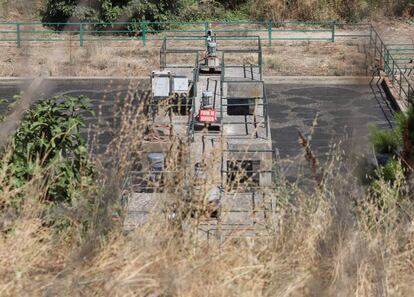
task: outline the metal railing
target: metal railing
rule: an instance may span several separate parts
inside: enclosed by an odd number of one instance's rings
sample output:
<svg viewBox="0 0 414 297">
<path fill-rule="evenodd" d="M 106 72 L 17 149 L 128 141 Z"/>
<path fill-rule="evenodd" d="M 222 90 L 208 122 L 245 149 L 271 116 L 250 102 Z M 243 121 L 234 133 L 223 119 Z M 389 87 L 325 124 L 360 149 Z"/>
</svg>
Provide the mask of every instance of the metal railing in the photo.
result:
<svg viewBox="0 0 414 297">
<path fill-rule="evenodd" d="M 217 34 L 238 35 L 242 38 L 250 34 L 259 35 L 271 45 L 273 41 L 335 41 L 336 25 L 335 21 L 327 22 L 254 22 L 238 21 L 236 22 L 126 22 L 104 23 L 52 23 L 30 22 L 0 22 L 0 45 L 13 45 L 19 47 L 24 43 L 37 43 L 76 42 L 81 48 L 88 42 L 112 42 L 139 41 L 145 46 L 150 41 L 162 41 L 164 37 L 171 33 L 175 35 L 182 34 L 181 39 L 191 38 L 191 35 L 205 36 L 211 24 Z"/>
<path fill-rule="evenodd" d="M 404 47 L 409 45 L 393 44 L 385 44 L 376 29 L 371 25 L 370 32 L 370 44 L 373 46 L 374 54 L 373 56 L 378 68 L 382 68 L 382 69 L 391 81 L 397 92 L 400 100 L 408 106 L 413 104 L 414 88 L 411 81 L 407 76 L 407 68 L 401 67 L 401 61 L 405 61 L 406 58 L 395 58 L 396 46 L 402 46 Z M 406 49 L 410 50 L 413 48 L 408 48 Z"/>
</svg>

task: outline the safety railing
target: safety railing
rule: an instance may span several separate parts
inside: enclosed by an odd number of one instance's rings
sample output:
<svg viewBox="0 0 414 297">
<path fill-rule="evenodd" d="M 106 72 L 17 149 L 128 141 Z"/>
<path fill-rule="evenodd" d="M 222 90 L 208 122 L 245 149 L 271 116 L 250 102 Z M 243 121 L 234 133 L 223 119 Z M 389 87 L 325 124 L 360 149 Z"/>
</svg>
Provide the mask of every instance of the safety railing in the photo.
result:
<svg viewBox="0 0 414 297">
<path fill-rule="evenodd" d="M 182 40 L 196 36 L 205 36 L 211 25 L 218 35 L 231 35 L 245 37 L 251 34 L 258 35 L 270 45 L 275 41 L 335 41 L 335 31 L 336 25 L 335 21 L 329 22 L 251 22 L 238 21 L 236 22 L 126 22 L 104 23 L 52 23 L 30 22 L 0 22 L 0 45 L 6 45 L 19 47 L 24 43 L 45 43 L 76 42 L 81 47 L 90 42 L 116 42 L 139 41 L 145 46 L 149 41 L 162 41 L 165 36 L 171 35 L 186 35 L 181 37 Z"/>
<path fill-rule="evenodd" d="M 395 58 L 396 46 L 404 47 L 408 45 L 385 44 L 376 29 L 371 25 L 370 43 L 373 47 L 374 52 L 373 56 L 377 64 L 377 68 L 382 68 L 393 84 L 397 91 L 400 100 L 408 106 L 413 104 L 414 88 L 410 80 L 406 75 L 407 69 L 401 66 L 401 59 L 407 59 L 405 58 Z M 407 48 L 410 50 L 412 48 Z"/>
</svg>

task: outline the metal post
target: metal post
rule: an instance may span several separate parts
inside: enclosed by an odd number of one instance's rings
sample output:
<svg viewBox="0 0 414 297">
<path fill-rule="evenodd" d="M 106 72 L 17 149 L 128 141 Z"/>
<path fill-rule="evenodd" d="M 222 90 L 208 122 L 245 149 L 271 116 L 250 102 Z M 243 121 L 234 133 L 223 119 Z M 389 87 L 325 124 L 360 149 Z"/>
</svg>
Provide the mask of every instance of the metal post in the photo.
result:
<svg viewBox="0 0 414 297">
<path fill-rule="evenodd" d="M 84 26 L 82 22 L 80 25 L 80 47 L 83 47 L 84 45 Z"/>
<path fill-rule="evenodd" d="M 380 65 L 378 66 L 384 66 L 381 64 L 383 64 L 385 56 L 384 58 L 383 53 L 383 48 L 386 46 L 381 43 L 380 52 L 379 51 L 380 57 L 379 56 L 380 60 Z"/>
<path fill-rule="evenodd" d="M 374 26 L 370 25 L 370 46 L 372 46 L 372 40 L 373 42 L 372 37 L 373 31 L 373 27 Z"/>
<path fill-rule="evenodd" d="M 335 42 L 335 30 L 336 24 L 334 20 L 332 23 L 332 36 L 331 41 L 334 42 Z"/>
<path fill-rule="evenodd" d="M 207 35 L 209 28 L 208 29 L 209 25 L 209 22 L 205 22 L 204 24 L 205 38 L 205 45 L 207 48 L 208 44 L 207 39 Z"/>
<path fill-rule="evenodd" d="M 20 48 L 21 46 L 21 37 L 20 32 L 21 34 L 20 29 L 20 24 L 18 23 L 16 23 L 16 40 L 17 48 Z"/>
<path fill-rule="evenodd" d="M 389 74 L 390 67 L 389 64 L 389 56 L 390 54 L 388 50 L 386 48 L 385 50 L 384 65 L 384 69 L 388 76 Z"/>
<path fill-rule="evenodd" d="M 273 23 L 270 21 L 268 25 L 268 34 L 269 42 L 269 46 L 272 46 L 272 31 Z"/>
<path fill-rule="evenodd" d="M 146 42 L 147 40 L 146 41 L 147 37 L 146 39 L 147 29 L 147 24 L 146 22 L 142 22 L 142 37 L 143 45 L 146 46 Z"/>
</svg>

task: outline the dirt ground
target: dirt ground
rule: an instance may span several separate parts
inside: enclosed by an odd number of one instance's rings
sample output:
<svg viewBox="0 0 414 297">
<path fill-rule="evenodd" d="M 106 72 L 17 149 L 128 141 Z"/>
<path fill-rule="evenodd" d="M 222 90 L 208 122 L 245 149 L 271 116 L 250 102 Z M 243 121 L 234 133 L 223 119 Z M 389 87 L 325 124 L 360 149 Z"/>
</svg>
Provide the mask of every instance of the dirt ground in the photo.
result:
<svg viewBox="0 0 414 297">
<path fill-rule="evenodd" d="M 151 41 L 144 47 L 141 41 L 137 40 L 124 42 L 90 41 L 85 42 L 85 46 L 81 48 L 75 35 L 74 40 L 52 43 L 29 43 L 23 41 L 20 49 L 16 48 L 15 43 L 1 44 L 2 52 L 0 59 L 0 77 L 64 76 L 110 76 L 114 77 L 133 76 L 147 76 L 153 70 L 159 68 L 159 54 L 161 45 L 161 41 Z M 268 76 L 278 75 L 331 76 L 371 75 L 371 62 L 370 57 L 369 38 L 362 38 L 340 37 L 335 42 L 325 41 L 312 41 L 300 42 L 274 41 L 271 47 L 263 40 L 264 49 L 263 58 L 265 68 L 264 73 Z M 413 42 L 414 27 L 400 21 L 394 21 L 388 23 L 374 24 L 385 40 L 398 42 Z M 348 28 L 338 26 L 337 34 L 369 34 L 369 29 L 365 26 Z M 180 48 L 185 48 L 190 45 L 185 41 L 178 41 L 174 46 Z M 249 62 L 253 58 L 246 56 L 245 61 Z"/>
<path fill-rule="evenodd" d="M 43 75 L 48 76 L 146 76 L 153 70 L 159 67 L 159 57 L 160 45 L 152 45 L 142 46 L 141 42 L 132 41 L 128 46 L 111 46 L 107 44 L 95 43 L 86 44 L 84 48 L 59 44 L 55 46 L 45 45 L 25 45 L 20 49 L 10 47 L 5 49 L 1 58 L 0 76 L 22 77 Z M 263 59 L 265 67 L 264 71 L 266 75 L 323 75 L 331 76 L 352 75 L 365 75 L 367 71 L 367 59 L 366 54 L 369 50 L 364 43 L 347 41 L 343 42 L 314 42 L 288 43 L 275 43 L 270 47 L 264 47 Z M 253 55 L 245 55 L 245 62 L 256 60 Z"/>
</svg>

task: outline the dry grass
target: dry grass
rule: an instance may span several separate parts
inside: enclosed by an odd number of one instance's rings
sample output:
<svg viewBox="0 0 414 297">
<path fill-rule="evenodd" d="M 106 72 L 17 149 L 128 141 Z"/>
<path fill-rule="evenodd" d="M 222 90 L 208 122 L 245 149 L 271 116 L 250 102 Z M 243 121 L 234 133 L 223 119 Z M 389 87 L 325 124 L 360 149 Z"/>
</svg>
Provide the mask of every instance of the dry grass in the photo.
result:
<svg viewBox="0 0 414 297">
<path fill-rule="evenodd" d="M 0 20 L 4 20 L 17 21 L 15 20 L 24 21 L 34 21 L 38 19 L 38 15 L 39 9 L 43 7 L 44 0 L 2 0 L 0 3 Z"/>
<path fill-rule="evenodd" d="M 198 236 L 197 225 L 202 217 L 188 216 L 188 203 L 181 203 L 176 213 L 184 214 L 173 220 L 161 212 L 154 212 L 145 223 L 129 234 L 124 234 L 121 227 L 101 228 L 111 217 L 111 211 L 102 211 L 102 207 L 110 210 L 119 197 L 113 187 L 118 187 L 125 174 L 142 153 L 142 131 L 147 122 L 136 111 L 136 104 L 129 102 L 123 112 L 120 132 L 108 151 L 117 164 L 97 188 L 103 188 L 102 193 L 95 194 L 98 207 L 92 213 L 96 223 L 85 235 L 78 221 L 72 220 L 68 227 L 57 233 L 55 227 L 42 224 L 44 205 L 40 202 L 45 185 L 41 181 L 42 173 L 18 192 L 25 197 L 22 212 L 18 215 L 7 211 L 7 205 L 17 193 L 9 191 L 2 172 L 0 173 L 2 216 L 2 230 L 0 234 L 0 295 L 5 296 L 221 296 L 382 296 L 413 296 L 414 268 L 414 208 L 408 194 L 400 195 L 408 187 L 402 177 L 393 185 L 382 182 L 378 191 L 382 200 L 387 202 L 387 208 L 380 210 L 367 193 L 355 185 L 355 180 L 338 168 L 340 161 L 336 156 L 325 168 L 322 184 L 314 191 L 304 191 L 280 179 L 280 185 L 267 193 L 278 207 L 264 223 L 266 228 L 260 230 L 255 238 L 245 237 L 242 229 L 237 235 L 218 240 L 213 238 L 208 241 Z M 166 184 L 169 202 L 191 197 L 191 191 L 186 193 L 187 182 L 181 173 Z M 173 138 L 168 170 L 177 171 L 180 165 L 179 152 L 187 149 L 185 145 L 179 145 L 179 140 Z"/>
<path fill-rule="evenodd" d="M 254 1 L 254 8 L 251 12 L 254 17 L 261 19 L 270 19 L 276 21 L 288 19 L 311 20 L 315 21 L 328 20 L 357 21 L 368 18 L 377 17 L 409 17 L 414 15 L 414 9 L 410 0 L 396 0 L 392 1 L 376 0 L 367 1 L 359 0 L 311 0 L 301 1 L 295 0 L 291 1 L 273 0 L 264 0 Z"/>
<path fill-rule="evenodd" d="M 84 49 L 75 44 L 70 47 L 59 44 L 53 46 L 43 46 L 26 45 L 23 49 L 6 48 L 4 56 L 0 59 L 0 76 L 6 77 L 54 76 L 110 76 L 114 77 L 129 76 L 148 76 L 153 69 L 159 67 L 159 47 L 155 45 L 144 47 L 140 44 L 114 47 L 107 44 L 87 43 Z M 365 53 L 360 52 L 356 44 L 348 44 L 340 42 L 334 43 L 317 43 L 274 43 L 273 47 L 264 49 L 265 72 L 269 75 L 334 75 L 334 71 L 342 71 L 344 75 L 366 75 Z M 246 56 L 245 63 L 257 62 L 257 57 Z"/>
</svg>

